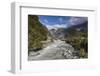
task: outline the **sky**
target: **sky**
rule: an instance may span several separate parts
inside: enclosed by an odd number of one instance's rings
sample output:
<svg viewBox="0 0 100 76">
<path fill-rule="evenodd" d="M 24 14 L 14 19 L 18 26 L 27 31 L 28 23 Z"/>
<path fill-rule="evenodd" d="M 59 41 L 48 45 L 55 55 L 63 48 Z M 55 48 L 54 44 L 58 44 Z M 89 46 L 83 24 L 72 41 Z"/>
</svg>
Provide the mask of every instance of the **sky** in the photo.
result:
<svg viewBox="0 0 100 76">
<path fill-rule="evenodd" d="M 70 26 L 79 24 L 83 23 L 88 20 L 87 17 L 83 17 L 69 16 L 46 16 L 40 15 L 42 16 L 37 16 L 39 17 L 39 21 L 49 29 L 60 28 L 66 28 Z"/>
</svg>

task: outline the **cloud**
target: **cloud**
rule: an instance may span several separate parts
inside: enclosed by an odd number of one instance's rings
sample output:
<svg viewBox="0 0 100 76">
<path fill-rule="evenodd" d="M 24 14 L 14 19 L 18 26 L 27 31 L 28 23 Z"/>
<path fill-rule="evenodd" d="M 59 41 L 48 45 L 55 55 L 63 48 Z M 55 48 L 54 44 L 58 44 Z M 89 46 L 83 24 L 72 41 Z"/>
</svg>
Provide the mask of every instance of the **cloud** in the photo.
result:
<svg viewBox="0 0 100 76">
<path fill-rule="evenodd" d="M 62 28 L 66 28 L 67 26 L 67 24 L 56 24 L 54 25 L 47 25 L 45 26 L 49 29 L 55 29 Z"/>
<path fill-rule="evenodd" d="M 70 25 L 75 25 L 83 23 L 87 21 L 87 17 L 71 17 L 68 22 Z"/>
</svg>

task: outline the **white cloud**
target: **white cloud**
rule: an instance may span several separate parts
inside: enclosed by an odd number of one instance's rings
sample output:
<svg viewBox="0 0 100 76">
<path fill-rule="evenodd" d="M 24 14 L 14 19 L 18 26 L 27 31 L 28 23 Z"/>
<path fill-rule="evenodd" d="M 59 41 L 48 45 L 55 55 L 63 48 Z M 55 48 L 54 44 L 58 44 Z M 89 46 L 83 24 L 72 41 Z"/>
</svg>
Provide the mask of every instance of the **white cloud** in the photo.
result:
<svg viewBox="0 0 100 76">
<path fill-rule="evenodd" d="M 56 24 L 54 25 L 47 25 L 45 26 L 49 29 L 55 29 L 62 28 L 66 28 L 67 26 L 67 24 Z"/>
<path fill-rule="evenodd" d="M 70 25 L 74 25 L 84 23 L 86 20 L 87 22 L 87 17 L 71 17 L 69 21 L 68 21 Z"/>
</svg>

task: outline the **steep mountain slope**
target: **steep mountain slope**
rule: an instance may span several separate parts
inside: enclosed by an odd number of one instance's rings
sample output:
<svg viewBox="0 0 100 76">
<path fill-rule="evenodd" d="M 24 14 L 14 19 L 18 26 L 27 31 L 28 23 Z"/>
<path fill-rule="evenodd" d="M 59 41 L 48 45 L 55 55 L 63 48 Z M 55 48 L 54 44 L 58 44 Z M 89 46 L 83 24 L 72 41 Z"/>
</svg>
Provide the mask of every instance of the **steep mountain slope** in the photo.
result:
<svg viewBox="0 0 100 76">
<path fill-rule="evenodd" d="M 52 35 L 55 39 L 59 39 L 65 41 L 67 43 L 68 43 L 74 47 L 77 53 L 78 56 L 79 54 L 79 57 L 86 58 L 87 58 L 88 48 L 88 22 L 87 21 L 81 24 L 73 25 L 69 26 L 71 27 L 66 28 L 52 29 L 50 31 Z"/>
<path fill-rule="evenodd" d="M 87 58 L 88 56 L 88 22 L 87 21 L 83 23 L 78 25 L 74 25 L 71 27 L 67 28 L 66 33 L 67 31 L 66 43 L 68 43 L 72 45 L 76 50 L 80 50 L 78 51 L 77 51 L 80 57 L 83 58 Z"/>
<path fill-rule="evenodd" d="M 54 38 L 57 38 L 63 40 L 69 37 L 77 36 L 81 36 L 79 35 L 83 33 L 87 35 L 88 28 L 87 30 L 88 26 L 87 27 L 88 23 L 89 22 L 84 22 L 84 23 L 76 25 L 71 25 L 71 26 L 67 28 L 63 28 L 53 29 L 49 30 L 51 34 L 52 34 Z"/>
<path fill-rule="evenodd" d="M 41 49 L 42 48 L 42 44 L 41 41 L 46 40 L 47 40 L 48 31 L 47 28 L 40 23 L 39 20 L 38 16 L 32 15 L 28 15 L 28 47 L 29 51 L 33 49 Z"/>
<path fill-rule="evenodd" d="M 60 40 L 64 39 L 67 33 L 65 28 L 59 28 L 57 29 L 53 29 L 49 30 L 54 39 L 62 39 Z"/>
</svg>

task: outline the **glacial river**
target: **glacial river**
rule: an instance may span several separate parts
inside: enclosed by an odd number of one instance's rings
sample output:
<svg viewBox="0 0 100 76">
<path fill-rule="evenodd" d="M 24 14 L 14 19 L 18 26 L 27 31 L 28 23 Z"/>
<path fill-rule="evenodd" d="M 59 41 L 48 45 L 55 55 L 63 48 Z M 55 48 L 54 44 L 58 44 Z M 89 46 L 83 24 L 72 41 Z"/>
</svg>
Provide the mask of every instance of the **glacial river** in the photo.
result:
<svg viewBox="0 0 100 76">
<path fill-rule="evenodd" d="M 65 43 L 65 41 L 62 41 L 58 39 L 59 40 L 55 40 L 50 44 L 48 44 L 50 45 L 45 48 L 37 52 L 30 52 L 28 59 L 29 60 L 46 60 L 59 59 L 74 59 L 79 57 L 73 55 L 74 51 L 74 48 L 69 44 Z"/>
</svg>

